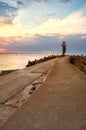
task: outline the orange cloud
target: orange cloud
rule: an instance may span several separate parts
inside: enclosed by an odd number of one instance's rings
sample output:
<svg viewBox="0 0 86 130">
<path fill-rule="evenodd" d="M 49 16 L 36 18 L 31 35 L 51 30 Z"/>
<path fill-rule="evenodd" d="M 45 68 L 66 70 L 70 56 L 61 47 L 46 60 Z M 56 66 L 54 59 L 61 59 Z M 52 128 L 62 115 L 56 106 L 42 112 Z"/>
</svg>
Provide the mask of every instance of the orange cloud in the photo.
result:
<svg viewBox="0 0 86 130">
<path fill-rule="evenodd" d="M 12 23 L 12 18 L 10 18 L 0 17 L 0 26 L 5 26 L 13 24 Z"/>
<path fill-rule="evenodd" d="M 6 53 L 7 51 L 8 50 L 4 48 L 0 48 L 0 53 Z"/>
</svg>

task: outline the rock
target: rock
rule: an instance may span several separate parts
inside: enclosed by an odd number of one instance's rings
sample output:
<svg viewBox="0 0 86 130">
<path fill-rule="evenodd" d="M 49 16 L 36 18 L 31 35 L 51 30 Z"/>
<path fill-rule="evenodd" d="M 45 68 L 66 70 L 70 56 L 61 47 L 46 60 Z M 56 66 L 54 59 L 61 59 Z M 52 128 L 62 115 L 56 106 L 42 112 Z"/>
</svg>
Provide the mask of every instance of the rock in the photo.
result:
<svg viewBox="0 0 86 130">
<path fill-rule="evenodd" d="M 77 55 L 76 57 L 75 55 L 70 57 L 70 61 L 73 65 L 77 66 L 80 70 L 86 73 L 86 56 L 80 55 L 82 56 Z"/>
<path fill-rule="evenodd" d="M 36 90 L 36 88 L 34 85 L 30 90 L 34 90 L 32 91 Z"/>
<path fill-rule="evenodd" d="M 30 95 L 34 92 L 32 91 L 30 91 L 29 94 Z"/>
<path fill-rule="evenodd" d="M 84 62 L 83 60 L 83 64 L 86 65 L 86 59 Z"/>
<path fill-rule="evenodd" d="M 83 71 L 84 70 L 84 66 L 82 65 L 78 68 Z"/>
<path fill-rule="evenodd" d="M 57 55 L 51 55 L 47 57 L 46 57 L 36 60 L 36 59 L 33 61 L 28 61 L 28 64 L 25 66 L 28 67 L 34 65 L 38 63 L 44 62 L 45 61 L 50 60 L 54 58 L 57 58 Z"/>
</svg>

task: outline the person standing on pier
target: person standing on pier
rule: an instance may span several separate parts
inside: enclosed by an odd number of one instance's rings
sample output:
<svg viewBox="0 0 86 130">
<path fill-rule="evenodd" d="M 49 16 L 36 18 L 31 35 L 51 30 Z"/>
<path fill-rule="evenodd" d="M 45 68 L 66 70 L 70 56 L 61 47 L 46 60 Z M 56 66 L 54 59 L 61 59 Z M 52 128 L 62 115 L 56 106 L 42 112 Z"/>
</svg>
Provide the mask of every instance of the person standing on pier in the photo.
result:
<svg viewBox="0 0 86 130">
<path fill-rule="evenodd" d="M 66 42 L 62 42 L 62 46 L 61 44 L 62 48 L 62 56 L 65 56 L 66 50 Z"/>
</svg>

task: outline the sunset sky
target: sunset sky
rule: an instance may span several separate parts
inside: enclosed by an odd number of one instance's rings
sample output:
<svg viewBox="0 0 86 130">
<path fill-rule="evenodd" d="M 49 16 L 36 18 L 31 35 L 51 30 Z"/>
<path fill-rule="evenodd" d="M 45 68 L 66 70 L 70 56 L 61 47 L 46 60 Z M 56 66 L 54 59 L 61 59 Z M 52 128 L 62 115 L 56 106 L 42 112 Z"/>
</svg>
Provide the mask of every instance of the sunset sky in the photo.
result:
<svg viewBox="0 0 86 130">
<path fill-rule="evenodd" d="M 61 43 L 66 40 L 67 46 L 67 53 L 80 54 L 86 54 L 86 1 L 84 0 L 0 0 L 0 53 L 58 53 L 56 54 L 61 53 Z"/>
</svg>

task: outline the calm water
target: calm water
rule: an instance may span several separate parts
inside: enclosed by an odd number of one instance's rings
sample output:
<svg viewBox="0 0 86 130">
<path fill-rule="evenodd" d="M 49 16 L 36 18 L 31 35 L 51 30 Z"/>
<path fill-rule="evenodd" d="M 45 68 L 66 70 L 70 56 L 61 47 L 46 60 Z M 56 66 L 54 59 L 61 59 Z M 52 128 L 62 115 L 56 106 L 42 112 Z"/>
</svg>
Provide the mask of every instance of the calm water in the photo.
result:
<svg viewBox="0 0 86 130">
<path fill-rule="evenodd" d="M 0 71 L 3 70 L 9 70 L 18 69 L 25 68 L 25 64 L 26 66 L 28 62 L 28 60 L 33 61 L 33 60 L 43 58 L 43 57 L 48 55 L 50 54 L 45 55 L 47 54 L 0 54 Z"/>
</svg>

